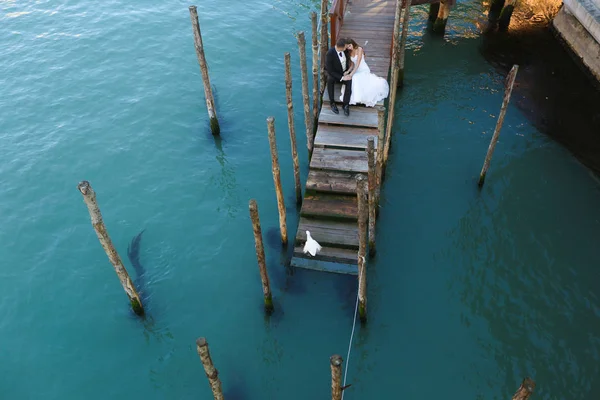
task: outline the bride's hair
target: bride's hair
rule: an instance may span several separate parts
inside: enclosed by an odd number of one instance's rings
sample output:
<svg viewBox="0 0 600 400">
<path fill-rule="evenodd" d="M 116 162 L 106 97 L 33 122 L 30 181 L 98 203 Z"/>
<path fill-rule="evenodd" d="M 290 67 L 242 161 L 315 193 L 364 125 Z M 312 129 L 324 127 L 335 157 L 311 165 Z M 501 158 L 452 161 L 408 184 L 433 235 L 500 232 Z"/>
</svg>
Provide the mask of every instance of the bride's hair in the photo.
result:
<svg viewBox="0 0 600 400">
<path fill-rule="evenodd" d="M 354 49 L 358 49 L 360 47 L 358 43 L 351 38 L 347 38 L 346 41 L 348 44 L 352 44 L 352 45 Z M 364 54 L 364 50 L 363 48 L 363 52 Z"/>
</svg>

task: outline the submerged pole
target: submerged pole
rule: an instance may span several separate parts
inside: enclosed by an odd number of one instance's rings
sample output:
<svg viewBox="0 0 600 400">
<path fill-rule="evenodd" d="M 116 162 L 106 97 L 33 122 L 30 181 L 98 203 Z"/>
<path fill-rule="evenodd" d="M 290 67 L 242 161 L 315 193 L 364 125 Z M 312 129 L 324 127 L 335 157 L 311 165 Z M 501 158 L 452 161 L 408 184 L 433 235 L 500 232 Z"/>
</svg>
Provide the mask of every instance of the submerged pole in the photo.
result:
<svg viewBox="0 0 600 400">
<path fill-rule="evenodd" d="M 432 25 L 435 21 L 439 12 L 440 5 L 439 1 L 435 3 L 431 3 L 429 9 L 428 19 L 428 23 Z"/>
<path fill-rule="evenodd" d="M 376 195 L 376 204 L 379 204 L 379 200 L 384 170 L 384 143 L 387 142 L 384 116 L 385 118 L 385 107 L 381 106 L 376 106 L 378 115 L 378 140 L 377 144 L 376 165 L 376 180 L 377 184 Z M 394 112 L 392 107 L 387 115 L 389 120 L 389 114 Z M 387 134 L 388 136 L 391 135 L 391 129 Z M 390 98 L 390 102 L 393 107 L 393 102 Z M 390 120 L 387 122 L 391 124 Z"/>
<path fill-rule="evenodd" d="M 488 169 L 490 165 L 492 156 L 498 140 L 505 116 L 518 70 L 518 65 L 514 65 L 508 75 L 505 92 L 499 116 L 497 122 L 486 156 L 483 167 L 481 171 L 478 183 L 479 187 L 483 186 Z"/>
<path fill-rule="evenodd" d="M 283 192 L 281 183 L 280 172 L 276 143 L 274 119 L 273 117 L 267 117 L 268 133 L 272 165 L 272 170 L 277 200 L 279 214 L 280 230 L 282 244 L 286 245 L 288 240 L 287 235 L 286 210 L 285 208 Z"/>
<path fill-rule="evenodd" d="M 195 47 L 198 60 L 200 66 L 204 89 L 210 124 L 211 131 L 214 136 L 220 136 L 220 127 L 218 122 L 213 94 L 208 71 L 208 67 L 205 56 L 197 11 L 197 6 L 190 6 L 189 9 L 192 23 Z"/>
<path fill-rule="evenodd" d="M 263 291 L 265 311 L 270 315 L 273 311 L 273 304 L 269 278 L 267 272 L 263 242 L 262 233 L 256 200 L 251 199 L 249 203 L 249 209 L 255 242 L 255 247 Z"/>
<path fill-rule="evenodd" d="M 490 8 L 488 14 L 488 29 L 493 30 L 497 26 L 500 15 L 504 6 L 506 0 L 491 0 Z"/>
<path fill-rule="evenodd" d="M 358 262 L 358 274 L 359 282 L 358 293 L 359 301 L 358 310 L 360 319 L 363 324 L 367 320 L 366 267 L 367 228 L 368 211 L 367 190 L 367 183 L 363 175 L 361 174 L 356 177 L 357 185 L 358 209 L 358 235 L 359 239 Z"/>
<path fill-rule="evenodd" d="M 398 57 L 399 57 L 398 66 L 398 70 L 397 87 L 403 87 L 404 77 L 405 51 L 406 44 L 408 32 L 410 14 L 411 0 L 406 0 L 405 7 L 403 17 L 402 28 L 402 32 L 400 42 L 400 46 Z"/>
<path fill-rule="evenodd" d="M 514 9 L 517 0 L 506 0 L 499 17 L 498 24 L 498 30 L 502 32 L 507 31 L 510 24 L 510 22 Z"/>
<path fill-rule="evenodd" d="M 536 386 L 535 382 L 530 378 L 528 377 L 523 380 L 523 381 L 516 393 L 513 395 L 512 400 L 528 400 L 532 393 L 533 393 Z"/>
<path fill-rule="evenodd" d="M 331 375 L 332 400 L 342 400 L 342 368 L 343 358 L 339 355 L 334 355 L 330 357 Z"/>
<path fill-rule="evenodd" d="M 370 257 L 374 256 L 376 252 L 375 239 L 376 211 L 377 207 L 376 200 L 377 174 L 376 170 L 375 155 L 374 137 L 372 136 L 367 138 L 368 177 L 368 244 Z"/>
<path fill-rule="evenodd" d="M 286 96 L 287 108 L 288 124 L 290 137 L 292 156 L 294 172 L 294 176 L 296 199 L 297 204 L 301 204 L 302 200 L 302 195 L 300 175 L 295 128 L 294 121 L 292 90 L 292 79 L 291 68 L 290 53 L 286 52 L 284 55 L 285 73 Z"/>
<path fill-rule="evenodd" d="M 302 31 L 298 33 L 298 43 L 300 58 L 303 102 L 304 108 L 304 116 L 306 131 L 307 143 L 307 147 L 310 155 L 312 153 L 313 143 L 312 118 L 310 104 L 310 98 L 308 86 L 308 79 L 306 53 L 306 44 L 304 32 Z"/>
<path fill-rule="evenodd" d="M 205 371 L 207 377 L 215 400 L 224 400 L 221 381 L 220 380 L 218 370 L 214 366 L 212 359 L 210 355 L 208 344 L 205 338 L 201 337 L 196 340 L 197 350 Z"/>
<path fill-rule="evenodd" d="M 327 74 L 325 70 L 326 54 L 328 50 L 329 44 L 329 23 L 328 4 L 329 0 L 321 0 L 320 21 L 321 19 L 320 46 L 320 67 L 321 75 L 320 96 L 324 93 L 326 86 L 327 78 Z"/>
<path fill-rule="evenodd" d="M 120 281 L 123 288 L 129 299 L 132 308 L 135 313 L 140 316 L 144 316 L 144 309 L 139 295 L 126 269 L 123 264 L 121 259 L 110 238 L 105 225 L 98 205 L 96 199 L 96 194 L 88 181 L 81 181 L 77 187 L 83 196 L 84 201 L 88 209 L 93 227 L 102 246 Z"/>
<path fill-rule="evenodd" d="M 312 94 L 313 98 L 312 109 L 312 118 L 313 134 L 315 134 L 318 118 L 320 101 L 319 92 L 319 61 L 318 56 L 319 52 L 318 37 L 318 24 L 316 11 L 311 13 L 312 35 L 312 69 L 313 83 Z"/>
<path fill-rule="evenodd" d="M 440 2 L 440 6 L 437 17 L 434 23 L 433 28 L 433 32 L 443 35 L 445 31 L 447 20 L 451 9 L 454 4 L 454 0 L 443 0 Z"/>
</svg>

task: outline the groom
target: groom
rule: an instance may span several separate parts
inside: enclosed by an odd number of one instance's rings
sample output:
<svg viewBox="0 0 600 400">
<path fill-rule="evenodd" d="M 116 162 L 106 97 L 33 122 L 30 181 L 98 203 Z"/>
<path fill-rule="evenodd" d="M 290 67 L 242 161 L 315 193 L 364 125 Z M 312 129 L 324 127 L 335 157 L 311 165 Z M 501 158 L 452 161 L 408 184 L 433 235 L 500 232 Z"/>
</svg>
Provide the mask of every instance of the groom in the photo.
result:
<svg viewBox="0 0 600 400">
<path fill-rule="evenodd" d="M 349 116 L 350 111 L 349 107 L 349 103 L 351 96 L 352 81 L 351 78 L 344 74 L 349 69 L 351 62 L 348 56 L 347 48 L 348 44 L 345 39 L 339 39 L 336 43 L 335 47 L 330 48 L 326 55 L 326 60 L 325 69 L 328 74 L 328 79 L 327 86 L 331 110 L 336 114 L 340 113 L 334 101 L 334 83 L 339 82 L 346 86 L 345 87 L 343 102 L 343 108 L 345 116 Z"/>
</svg>

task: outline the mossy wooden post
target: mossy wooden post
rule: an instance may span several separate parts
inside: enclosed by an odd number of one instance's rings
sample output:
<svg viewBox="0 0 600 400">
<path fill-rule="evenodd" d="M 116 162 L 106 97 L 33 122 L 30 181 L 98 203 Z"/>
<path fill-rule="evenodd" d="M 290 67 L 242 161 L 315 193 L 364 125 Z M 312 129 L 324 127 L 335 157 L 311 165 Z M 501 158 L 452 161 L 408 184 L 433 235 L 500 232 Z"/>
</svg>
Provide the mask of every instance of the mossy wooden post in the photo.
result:
<svg viewBox="0 0 600 400">
<path fill-rule="evenodd" d="M 339 355 L 334 355 L 330 357 L 331 373 L 331 380 L 332 400 L 342 400 L 342 368 L 343 358 Z"/>
<path fill-rule="evenodd" d="M 506 82 L 506 87 L 500 112 L 497 122 L 486 156 L 483 167 L 481 171 L 478 183 L 479 187 L 483 186 L 488 169 L 490 165 L 491 159 L 498 140 L 505 116 L 518 70 L 518 65 L 514 65 L 508 75 Z"/>
<path fill-rule="evenodd" d="M 439 12 L 440 5 L 439 1 L 435 3 L 431 3 L 429 9 L 428 19 L 428 23 L 432 26 L 436 19 Z"/>
<path fill-rule="evenodd" d="M 192 23 L 195 47 L 198 60 L 200 66 L 204 89 L 210 124 L 211 131 L 214 136 L 220 136 L 220 128 L 217 116 L 213 94 L 208 71 L 208 67 L 205 56 L 197 11 L 197 6 L 190 6 L 189 9 Z"/>
<path fill-rule="evenodd" d="M 280 170 L 276 143 L 274 119 L 273 117 L 267 117 L 268 134 L 270 147 L 272 166 L 272 170 L 277 200 L 279 215 L 280 229 L 282 244 L 286 245 L 288 241 L 287 234 L 286 211 L 280 175 Z"/>
<path fill-rule="evenodd" d="M 376 253 L 375 236 L 376 214 L 377 205 L 376 202 L 376 190 L 377 184 L 376 171 L 375 152 L 374 137 L 372 136 L 367 139 L 368 176 L 368 240 L 369 254 L 372 258 Z"/>
<path fill-rule="evenodd" d="M 510 24 L 510 22 L 514 9 L 517 0 L 506 0 L 499 17 L 498 24 L 498 30 L 503 32 L 507 31 Z"/>
<path fill-rule="evenodd" d="M 443 0 L 440 2 L 440 6 L 437 17 L 434 23 L 433 28 L 433 32 L 443 35 L 445 31 L 446 26 L 448 17 L 455 0 Z"/>
<path fill-rule="evenodd" d="M 377 143 L 376 166 L 376 180 L 377 186 L 375 199 L 378 206 L 379 200 L 382 182 L 383 181 L 384 155 L 384 143 L 386 142 L 385 119 L 385 107 L 381 106 L 376 106 L 377 111 L 378 115 L 378 139 Z M 391 107 L 390 110 L 394 110 Z"/>
<path fill-rule="evenodd" d="M 405 0 L 405 7 L 403 16 L 402 27 L 402 31 L 398 53 L 399 60 L 398 63 L 398 70 L 397 87 L 403 87 L 404 77 L 405 54 L 405 50 L 407 39 L 410 15 L 411 0 Z"/>
<path fill-rule="evenodd" d="M 311 113 L 310 98 L 308 86 L 307 59 L 306 61 L 306 43 L 304 33 L 303 31 L 299 32 L 297 37 L 300 57 L 303 102 L 304 108 L 304 117 L 306 130 L 307 144 L 309 155 L 312 154 L 313 142 L 312 118 Z"/>
<path fill-rule="evenodd" d="M 402 5 L 402 1 L 397 1 L 396 3 L 394 25 L 392 37 L 391 62 L 391 80 L 390 85 L 389 104 L 393 104 L 394 98 L 395 100 L 396 89 L 398 85 L 399 67 L 399 59 L 398 55 L 400 40 L 400 29 L 401 23 Z M 392 109 L 394 108 L 390 107 Z"/>
<path fill-rule="evenodd" d="M 533 393 L 536 386 L 535 382 L 531 378 L 527 377 L 523 381 L 516 393 L 513 395 L 512 400 L 528 400 Z"/>
<path fill-rule="evenodd" d="M 488 20 L 489 28 L 494 29 L 496 26 L 503 8 L 506 0 L 491 0 L 490 8 L 488 14 Z"/>
<path fill-rule="evenodd" d="M 286 52 L 284 56 L 285 72 L 286 97 L 288 116 L 288 123 L 290 138 L 293 163 L 296 199 L 297 204 L 301 204 L 302 200 L 302 195 L 300 175 L 298 154 L 297 151 L 297 145 L 294 121 L 292 90 L 292 79 L 291 68 L 290 53 Z"/>
<path fill-rule="evenodd" d="M 328 50 L 329 46 L 329 19 L 328 4 L 329 0 L 321 0 L 320 21 L 321 19 L 320 46 L 320 66 L 321 76 L 320 95 L 322 95 L 326 89 L 327 75 L 325 70 L 326 54 Z"/>
<path fill-rule="evenodd" d="M 267 272 L 263 242 L 262 237 L 262 233 L 256 200 L 251 199 L 249 203 L 249 210 L 252 224 L 255 243 L 255 247 L 261 280 L 264 298 L 265 311 L 270 315 L 273 311 L 273 304 L 269 278 Z"/>
<path fill-rule="evenodd" d="M 208 344 L 205 338 L 198 338 L 196 341 L 197 349 L 200 359 L 202 363 L 212 391 L 215 400 L 224 400 L 221 381 L 220 380 L 218 370 L 214 366 L 213 362 L 210 355 Z"/>
<path fill-rule="evenodd" d="M 358 260 L 358 275 L 359 281 L 358 294 L 359 300 L 358 311 L 361 322 L 366 322 L 367 316 L 367 295 L 366 290 L 367 286 L 366 277 L 366 258 L 367 236 L 368 205 L 367 196 L 367 183 L 363 175 L 359 174 L 356 179 L 357 185 L 358 209 L 358 235 L 359 239 Z"/>
<path fill-rule="evenodd" d="M 93 227 L 96 233 L 100 243 L 114 268 L 123 288 L 128 296 L 133 311 L 140 316 L 144 316 L 144 309 L 139 295 L 125 267 L 110 238 L 104 223 L 96 198 L 96 194 L 88 181 L 81 181 L 77 187 L 83 196 L 84 201 L 88 209 Z"/>
<path fill-rule="evenodd" d="M 316 12 L 311 12 L 312 34 L 312 69 L 313 83 L 312 94 L 313 98 L 312 109 L 312 118 L 313 134 L 316 130 L 320 104 L 319 89 L 319 61 L 318 56 L 319 56 L 318 33 L 318 21 Z"/>
</svg>

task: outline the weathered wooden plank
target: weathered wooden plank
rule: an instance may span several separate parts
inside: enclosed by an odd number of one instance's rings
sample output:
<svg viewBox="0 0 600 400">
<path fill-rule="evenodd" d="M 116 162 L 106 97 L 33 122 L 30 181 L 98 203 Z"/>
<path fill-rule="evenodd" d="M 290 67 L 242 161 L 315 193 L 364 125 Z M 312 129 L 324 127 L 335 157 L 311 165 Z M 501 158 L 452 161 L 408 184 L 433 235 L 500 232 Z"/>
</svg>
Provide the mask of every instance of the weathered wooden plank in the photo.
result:
<svg viewBox="0 0 600 400">
<path fill-rule="evenodd" d="M 378 116 L 377 111 L 373 108 L 350 106 L 350 115 L 346 116 L 340 108 L 339 114 L 335 114 L 329 107 L 323 107 L 319 116 L 319 122 L 324 123 L 344 125 L 377 128 L 378 126 Z"/>
<path fill-rule="evenodd" d="M 323 220 L 305 217 L 301 217 L 300 220 L 296 237 L 296 244 L 304 246 L 306 239 L 306 231 L 310 231 L 312 237 L 323 246 L 334 247 L 340 247 L 358 249 L 358 230 L 357 223 L 353 221 L 352 222 Z"/>
<path fill-rule="evenodd" d="M 300 215 L 303 216 L 317 218 L 335 218 L 353 220 L 357 221 L 358 210 L 357 197 L 353 195 L 343 195 L 328 193 L 318 193 L 311 195 L 306 195 L 303 201 Z"/>
<path fill-rule="evenodd" d="M 324 192 L 356 194 L 356 180 L 355 180 L 357 173 L 337 171 L 331 171 L 311 169 L 309 172 L 306 184 L 306 190 L 310 190 Z"/>
<path fill-rule="evenodd" d="M 357 265 L 347 264 L 336 262 L 321 260 L 299 257 L 292 257 L 291 261 L 291 265 L 294 267 L 324 272 L 343 274 L 358 275 L 358 270 Z"/>
<path fill-rule="evenodd" d="M 313 154 L 311 159 L 310 168 L 353 172 L 368 173 L 368 164 L 366 152 L 362 151 L 343 150 L 322 148 L 323 147 L 317 147 L 313 149 Z"/>
<path fill-rule="evenodd" d="M 320 252 L 313 257 L 307 254 L 303 254 L 303 245 L 299 245 L 294 248 L 293 256 L 303 258 L 325 261 L 338 262 L 345 263 L 353 265 L 357 265 L 358 254 L 357 250 L 348 249 L 342 248 L 338 248 L 323 246 Z"/>
<path fill-rule="evenodd" d="M 326 129 L 326 125 L 320 125 L 315 138 L 314 146 L 329 147 L 343 148 L 359 150 L 367 148 L 367 139 L 370 135 L 375 137 L 375 144 L 377 141 L 377 130 L 373 129 L 358 129 L 362 132 L 365 131 L 371 131 L 366 134 L 355 132 L 351 132 L 358 128 L 343 127 L 340 126 L 338 130 Z"/>
</svg>

